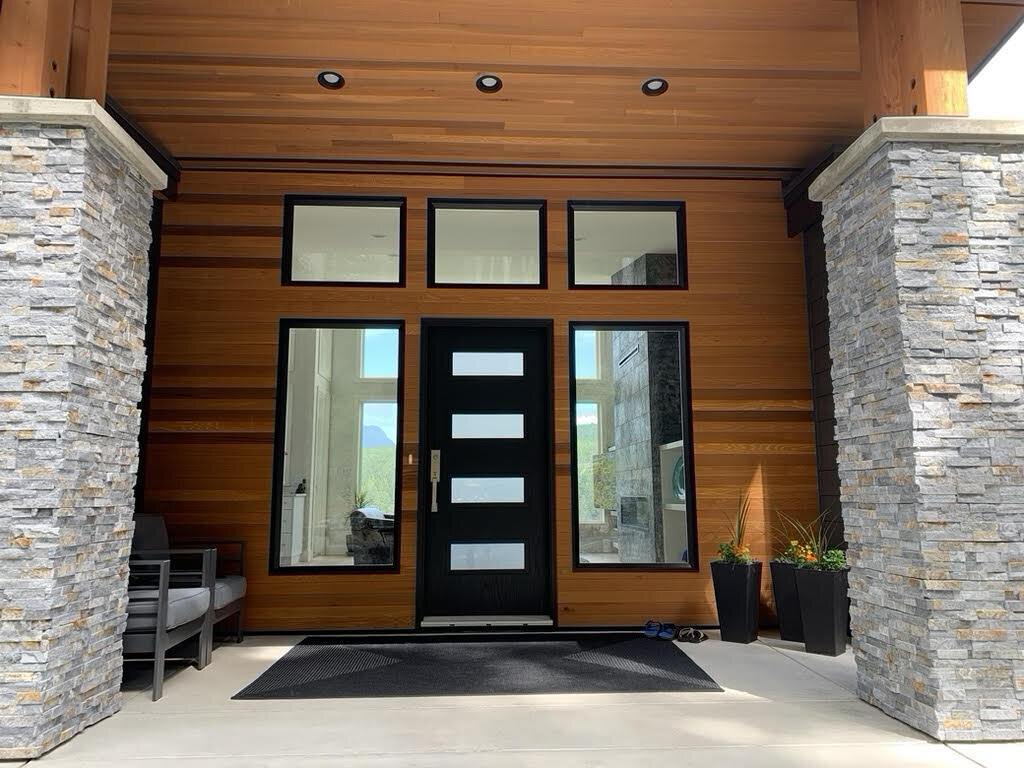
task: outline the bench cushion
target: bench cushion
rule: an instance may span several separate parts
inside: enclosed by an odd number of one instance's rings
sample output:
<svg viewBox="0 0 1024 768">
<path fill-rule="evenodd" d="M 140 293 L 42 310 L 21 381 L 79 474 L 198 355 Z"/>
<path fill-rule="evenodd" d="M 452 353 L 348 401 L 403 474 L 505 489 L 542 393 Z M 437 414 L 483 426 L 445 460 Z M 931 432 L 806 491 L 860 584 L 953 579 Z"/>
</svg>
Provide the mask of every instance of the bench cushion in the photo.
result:
<svg viewBox="0 0 1024 768">
<path fill-rule="evenodd" d="M 216 611 L 235 601 L 245 596 L 247 586 L 245 577 L 238 575 L 230 575 L 217 578 L 215 583 L 214 606 Z"/>
<path fill-rule="evenodd" d="M 210 590 L 203 587 L 197 588 L 173 588 L 168 590 L 167 630 L 180 626 L 202 616 L 207 612 L 210 602 Z M 153 629 L 156 625 L 155 602 L 159 597 L 159 590 L 153 589 L 129 590 L 127 631 Z"/>
</svg>

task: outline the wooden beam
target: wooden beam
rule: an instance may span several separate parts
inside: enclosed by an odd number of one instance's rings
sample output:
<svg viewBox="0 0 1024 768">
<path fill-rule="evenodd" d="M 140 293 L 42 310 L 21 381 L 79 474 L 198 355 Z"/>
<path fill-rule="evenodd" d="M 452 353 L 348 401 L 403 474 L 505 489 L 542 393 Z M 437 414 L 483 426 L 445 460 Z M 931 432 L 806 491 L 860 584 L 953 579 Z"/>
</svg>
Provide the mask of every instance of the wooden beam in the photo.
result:
<svg viewBox="0 0 1024 768">
<path fill-rule="evenodd" d="M 0 94 L 11 95 L 62 97 L 66 95 L 74 0 L 5 0 L 0 6 Z"/>
<path fill-rule="evenodd" d="M 102 106 L 105 100 L 109 47 L 112 0 L 74 0 L 73 28 L 71 42 L 68 96 L 72 98 L 94 99 Z"/>
<path fill-rule="evenodd" d="M 961 5 L 960 0 L 858 0 L 859 29 L 865 126 L 884 115 L 967 115 L 967 73 Z"/>
</svg>

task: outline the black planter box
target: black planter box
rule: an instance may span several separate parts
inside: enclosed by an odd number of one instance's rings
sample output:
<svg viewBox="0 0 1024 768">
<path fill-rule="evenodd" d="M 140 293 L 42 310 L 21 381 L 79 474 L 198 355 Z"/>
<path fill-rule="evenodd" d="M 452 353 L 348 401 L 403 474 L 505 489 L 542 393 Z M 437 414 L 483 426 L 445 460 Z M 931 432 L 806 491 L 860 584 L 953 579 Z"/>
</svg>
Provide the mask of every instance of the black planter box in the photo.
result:
<svg viewBox="0 0 1024 768">
<path fill-rule="evenodd" d="M 757 640 L 759 596 L 761 569 L 761 563 L 732 564 L 714 560 L 711 564 L 712 578 L 722 640 L 728 642 L 749 643 Z"/>
<path fill-rule="evenodd" d="M 795 573 L 804 632 L 805 650 L 810 653 L 837 656 L 845 652 L 846 645 L 848 608 L 847 593 L 847 570 L 833 571 L 798 568 Z"/>
<path fill-rule="evenodd" d="M 773 591 L 779 625 L 780 636 L 782 640 L 804 642 L 804 633 L 796 582 L 796 566 L 790 563 L 771 561 L 770 566 Z"/>
</svg>

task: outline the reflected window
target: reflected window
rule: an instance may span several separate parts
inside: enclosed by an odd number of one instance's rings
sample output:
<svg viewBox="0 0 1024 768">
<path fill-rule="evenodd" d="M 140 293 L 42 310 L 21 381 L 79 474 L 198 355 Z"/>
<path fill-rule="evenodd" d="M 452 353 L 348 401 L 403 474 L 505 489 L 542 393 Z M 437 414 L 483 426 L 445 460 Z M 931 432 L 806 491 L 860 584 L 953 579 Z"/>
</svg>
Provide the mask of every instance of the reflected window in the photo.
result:
<svg viewBox="0 0 1024 768">
<path fill-rule="evenodd" d="M 686 377 L 686 324 L 664 323 L 583 324 L 571 324 L 574 417 L 572 427 L 574 517 L 577 566 L 693 568 L 694 518 L 689 419 L 689 387 Z M 607 364 L 590 365 L 591 353 L 580 355 L 580 349 L 595 349 L 593 356 Z"/>
<path fill-rule="evenodd" d="M 683 202 L 596 201 L 569 201 L 568 206 L 568 233 L 570 287 L 646 288 L 650 287 L 677 288 L 686 286 L 684 207 Z"/>
<path fill-rule="evenodd" d="M 278 393 L 278 419 L 275 439 L 274 562 L 275 569 L 321 567 L 391 567 L 395 565 L 398 453 L 400 435 L 399 374 L 401 323 L 283 320 L 282 325 Z M 362 366 L 354 366 L 351 361 L 361 359 Z"/>
<path fill-rule="evenodd" d="M 465 286 L 497 285 L 510 286 L 543 286 L 545 282 L 544 267 L 545 235 L 545 203 L 539 200 L 522 200 L 504 201 L 433 199 L 428 201 L 428 281 L 430 285 Z"/>
<path fill-rule="evenodd" d="M 282 271 L 284 284 L 323 283 L 338 283 L 364 285 L 401 285 L 404 281 L 405 198 L 316 196 L 285 195 Z"/>
</svg>

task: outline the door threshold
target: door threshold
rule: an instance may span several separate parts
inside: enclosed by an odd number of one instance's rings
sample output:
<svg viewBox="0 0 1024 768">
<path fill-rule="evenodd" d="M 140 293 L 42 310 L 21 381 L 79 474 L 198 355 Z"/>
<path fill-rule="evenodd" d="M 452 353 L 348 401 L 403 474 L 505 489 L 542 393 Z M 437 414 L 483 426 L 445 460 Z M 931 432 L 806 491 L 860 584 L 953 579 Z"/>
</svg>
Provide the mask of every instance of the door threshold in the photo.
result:
<svg viewBox="0 0 1024 768">
<path fill-rule="evenodd" d="M 550 616 L 536 615 L 478 615 L 474 616 L 425 616 L 419 625 L 424 628 L 459 627 L 524 627 L 553 626 L 553 621 Z"/>
</svg>

